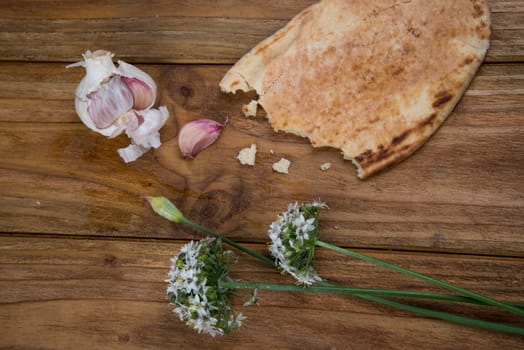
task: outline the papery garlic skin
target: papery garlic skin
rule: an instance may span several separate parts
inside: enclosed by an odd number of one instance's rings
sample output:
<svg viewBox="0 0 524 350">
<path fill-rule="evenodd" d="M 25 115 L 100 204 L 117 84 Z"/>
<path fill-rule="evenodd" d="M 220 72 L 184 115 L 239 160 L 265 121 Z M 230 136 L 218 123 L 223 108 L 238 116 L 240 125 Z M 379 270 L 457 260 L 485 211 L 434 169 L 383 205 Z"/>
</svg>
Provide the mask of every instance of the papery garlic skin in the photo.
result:
<svg viewBox="0 0 524 350">
<path fill-rule="evenodd" d="M 131 130 L 129 127 L 126 131 L 126 134 L 135 144 L 147 147 L 159 148 L 161 144 L 159 131 L 169 117 L 169 112 L 165 106 L 162 106 L 157 109 L 150 109 L 137 112 L 138 116 L 142 119 L 137 129 Z"/>
<path fill-rule="evenodd" d="M 148 151 L 149 151 L 149 148 L 146 148 L 138 145 L 132 144 L 131 144 L 127 146 L 128 147 L 118 149 L 118 153 L 122 160 L 126 163 L 132 162 L 136 160 Z"/>
<path fill-rule="evenodd" d="M 166 107 L 164 105 L 158 109 L 150 109 L 136 112 L 136 123 L 139 123 L 135 129 L 127 128 L 126 131 L 127 136 L 132 139 L 132 144 L 125 148 L 118 149 L 118 152 L 122 159 L 127 163 L 135 160 L 152 148 L 158 148 L 161 144 L 159 131 L 169 117 L 169 113 Z"/>
<path fill-rule="evenodd" d="M 151 148 L 157 148 L 161 145 L 159 131 L 169 117 L 169 112 L 165 106 L 153 109 L 157 95 L 157 87 L 154 81 L 147 73 L 132 65 L 120 60 L 117 67 L 112 63 L 113 54 L 105 50 L 99 50 L 92 52 L 88 50 L 83 54 L 84 60 L 67 66 L 67 68 L 80 66 L 86 68 L 86 74 L 76 89 L 75 108 L 77 113 L 84 124 L 90 129 L 107 137 L 115 137 L 125 131 L 128 136 L 132 140 L 132 144 L 118 151 L 126 163 L 135 160 Z"/>
<path fill-rule="evenodd" d="M 221 124 L 213 120 L 204 118 L 200 119 L 196 119 L 185 124 L 180 130 L 178 138 L 179 146 L 180 151 L 184 157 L 194 158 L 197 154 L 215 142 L 218 138 L 225 124 L 228 122 Z"/>
<path fill-rule="evenodd" d="M 102 83 L 114 74 L 118 74 L 118 70 L 112 62 L 113 53 L 103 50 L 99 50 L 92 52 L 88 50 L 83 54 L 84 60 L 79 62 L 68 65 L 67 68 L 82 66 L 86 68 L 86 74 L 81 81 L 76 89 L 75 96 L 75 108 L 78 115 L 86 126 L 92 130 L 109 137 L 114 131 L 115 127 L 109 126 L 108 128 L 100 129 L 94 123 L 87 110 L 90 102 L 87 95 L 99 89 Z"/>
</svg>

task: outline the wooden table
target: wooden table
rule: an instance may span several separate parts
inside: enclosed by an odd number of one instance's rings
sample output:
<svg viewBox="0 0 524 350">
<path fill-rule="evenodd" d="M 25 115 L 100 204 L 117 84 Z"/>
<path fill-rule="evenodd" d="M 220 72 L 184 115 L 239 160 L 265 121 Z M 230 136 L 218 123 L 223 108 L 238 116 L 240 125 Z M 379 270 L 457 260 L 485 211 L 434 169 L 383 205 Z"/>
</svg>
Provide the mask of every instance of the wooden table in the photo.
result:
<svg viewBox="0 0 524 350">
<path fill-rule="evenodd" d="M 153 214 L 141 195 L 163 195 L 173 200 L 186 216 L 266 255 L 268 226 L 290 202 L 326 201 L 331 208 L 321 214 L 321 238 L 506 301 L 524 301 L 524 1 L 491 0 L 493 27 L 491 46 L 487 58 L 466 94 L 439 132 L 410 159 L 368 180 L 358 180 L 353 165 L 331 149 L 313 149 L 305 139 L 273 132 L 263 116 L 246 119 L 239 109 L 252 95 L 226 95 L 219 92 L 218 82 L 229 67 L 251 47 L 283 25 L 313 0 L 145 1 L 54 1 L 2 0 L 0 16 L 0 348 L 19 349 L 162 349 L 216 348 L 375 349 L 511 349 L 524 348 L 524 338 L 429 319 L 351 297 L 283 292 L 259 292 L 259 306 L 243 308 L 244 298 L 234 297 L 234 306 L 248 317 L 241 329 L 218 339 L 196 334 L 173 315 L 165 297 L 169 260 L 187 241 L 204 236 Z M 79 61 L 84 50 L 102 48 L 115 52 L 115 57 L 134 64 L 149 73 L 159 85 L 159 104 L 168 106 L 171 117 L 161 132 L 162 147 L 127 165 L 119 159 L 116 149 L 128 144 L 125 136 L 110 140 L 85 128 L 74 111 L 74 90 L 84 73 L 83 69 L 65 69 L 66 64 Z M 315 265 L 321 275 L 339 284 L 362 287 L 441 291 L 411 278 L 318 249 Z M 193 160 L 181 159 L 176 135 L 184 122 L 201 117 L 230 121 L 217 143 Z M 417 301 L 417 305 L 488 320 L 524 326 L 524 319 L 485 307 Z M 292 283 L 291 279 L 243 254 L 232 275 L 242 280 Z M 259 145 L 255 168 L 241 166 L 235 158 L 239 150 L 253 143 Z M 275 174 L 270 166 L 282 156 L 292 161 L 289 175 Z M 318 166 L 330 161 L 333 168 L 323 173 Z"/>
</svg>

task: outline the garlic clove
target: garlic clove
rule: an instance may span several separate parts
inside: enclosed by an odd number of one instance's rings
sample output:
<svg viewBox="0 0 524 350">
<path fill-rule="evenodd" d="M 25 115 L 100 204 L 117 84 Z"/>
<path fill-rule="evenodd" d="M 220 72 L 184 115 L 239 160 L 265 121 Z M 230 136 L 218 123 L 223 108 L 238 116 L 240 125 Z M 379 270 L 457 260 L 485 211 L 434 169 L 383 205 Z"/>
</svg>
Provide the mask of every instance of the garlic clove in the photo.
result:
<svg viewBox="0 0 524 350">
<path fill-rule="evenodd" d="M 108 82 L 114 76 L 120 76 L 128 85 L 133 97 L 133 104 L 131 108 L 138 110 L 147 109 L 152 107 L 156 101 L 157 87 L 153 79 L 147 73 L 132 65 L 120 60 L 119 59 L 117 68 L 112 61 L 114 54 L 105 50 L 99 50 L 92 52 L 88 50 L 82 55 L 85 60 L 65 66 L 68 68 L 83 66 L 86 70 L 86 74 L 79 84 L 76 90 L 75 107 L 77 113 L 84 124 L 92 130 L 108 137 L 113 137 L 123 132 L 122 128 L 115 125 L 107 125 L 110 119 L 118 120 L 121 115 L 111 116 L 98 114 L 93 117 L 87 109 L 97 109 L 94 107 L 89 107 L 91 100 L 87 96 L 98 90 Z"/>
<path fill-rule="evenodd" d="M 197 154 L 215 142 L 218 138 L 223 128 L 227 122 L 223 124 L 221 124 L 213 120 L 203 118 L 191 121 L 185 124 L 180 130 L 178 139 L 180 151 L 184 157 L 194 158 Z"/>
<path fill-rule="evenodd" d="M 78 85 L 75 94 L 75 109 L 82 122 L 89 128 L 94 131 L 110 138 L 118 136 L 125 131 L 132 143 L 128 146 L 117 151 L 126 163 L 135 160 L 151 148 L 158 148 L 161 144 L 159 131 L 169 117 L 169 113 L 165 105 L 154 110 L 157 94 L 157 86 L 153 80 L 148 74 L 134 66 L 123 61 L 118 61 L 118 68 L 112 62 L 113 54 L 105 50 L 99 50 L 92 52 L 88 50 L 83 55 L 84 60 L 67 66 L 68 67 L 85 67 L 86 74 Z"/>
<path fill-rule="evenodd" d="M 122 79 L 127 85 L 133 94 L 133 98 L 134 102 L 132 108 L 137 110 L 141 110 L 149 108 L 155 101 L 155 96 L 154 92 L 148 84 L 136 78 L 127 77 L 123 76 Z"/>
<path fill-rule="evenodd" d="M 98 129 L 104 129 L 110 126 L 120 117 L 129 111 L 133 106 L 133 93 L 120 76 L 113 76 L 108 82 L 104 84 L 97 90 L 88 94 L 89 103 L 87 107 L 88 114 Z"/>
<path fill-rule="evenodd" d="M 132 78 L 137 80 L 141 82 L 141 88 L 143 89 L 138 89 L 138 85 L 136 86 L 139 93 L 134 97 L 140 100 L 139 104 L 142 105 L 138 107 L 134 107 L 134 109 L 144 109 L 151 108 L 154 104 L 156 100 L 157 88 L 156 84 L 150 75 L 135 66 L 120 60 L 117 60 L 118 66 L 119 74 L 126 78 Z M 145 96 L 146 95 L 144 89 L 151 95 Z M 139 96 L 142 94 L 144 96 Z M 133 90 L 133 87 L 130 88 Z"/>
<path fill-rule="evenodd" d="M 87 97 L 88 94 L 95 91 L 114 74 L 118 74 L 118 70 L 114 65 L 112 61 L 113 53 L 105 50 L 99 50 L 92 52 L 88 50 L 82 55 L 85 60 L 68 65 L 66 68 L 79 67 L 84 67 L 87 72 L 77 87 L 75 93 L 75 108 L 78 115 L 82 121 L 88 128 L 105 136 L 109 136 L 113 134 L 115 129 L 113 126 L 103 129 L 98 129 L 87 111 L 90 101 Z"/>
</svg>

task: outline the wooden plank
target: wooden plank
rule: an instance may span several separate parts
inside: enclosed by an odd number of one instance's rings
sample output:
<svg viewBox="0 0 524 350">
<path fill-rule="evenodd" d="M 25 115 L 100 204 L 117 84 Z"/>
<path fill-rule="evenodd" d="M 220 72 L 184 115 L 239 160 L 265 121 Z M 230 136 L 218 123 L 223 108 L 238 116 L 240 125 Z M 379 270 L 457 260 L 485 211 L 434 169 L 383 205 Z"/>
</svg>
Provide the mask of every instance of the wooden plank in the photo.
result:
<svg viewBox="0 0 524 350">
<path fill-rule="evenodd" d="M 522 164 L 522 154 L 511 151 L 522 146 L 522 132 L 515 134 L 514 128 L 473 134 L 467 128 L 443 129 L 438 137 L 411 159 L 386 173 L 364 182 L 357 180 L 350 165 L 339 159 L 337 152 L 313 151 L 305 144 L 276 144 L 266 140 L 255 139 L 261 149 L 256 169 L 244 169 L 233 159 L 242 143 L 221 142 L 191 162 L 180 159 L 173 141 L 168 141 L 160 150 L 129 166 L 123 164 L 114 152 L 115 142 L 87 134 L 80 125 L 47 126 L 7 124 L 2 126 L 2 140 L 11 144 L 1 156 L 1 176 L 8 185 L 0 189 L 3 203 L 0 213 L 2 231 L 13 232 L 169 237 L 180 229 L 182 237 L 188 237 L 187 228 L 178 228 L 153 215 L 139 196 L 147 194 L 164 194 L 174 199 L 188 217 L 239 239 L 265 241 L 267 225 L 292 201 L 309 201 L 319 197 L 330 203 L 331 209 L 322 214 L 322 235 L 328 240 L 347 245 L 391 248 L 448 250 L 506 255 L 521 254 L 523 247 L 522 182 L 523 168 L 507 164 Z M 292 176 L 272 175 L 271 165 L 281 154 L 293 159 Z M 322 173 L 317 169 L 323 160 L 333 161 L 334 167 L 327 173 Z M 457 169 L 453 149 L 470 158 Z M 225 130 L 223 138 L 240 140 L 245 136 Z M 501 152 L 492 155 L 478 150 L 495 148 Z M 416 178 L 416 182 L 407 187 L 405 177 Z M 270 146 L 280 152 L 274 157 L 269 155 Z"/>
<path fill-rule="evenodd" d="M 263 3 L 256 0 L 230 0 L 210 5 L 208 0 L 159 0 L 155 1 L 139 0 L 121 0 L 117 2 L 109 0 L 101 0 L 94 3 L 88 3 L 77 0 L 58 0 L 51 3 L 44 0 L 3 0 L 0 12 L 0 17 L 14 19 L 68 19 L 138 17 L 220 17 L 270 19 L 289 19 L 308 6 L 318 1 L 316 0 L 268 0 Z M 490 8 L 493 13 L 506 12 L 514 13 L 519 12 L 524 12 L 524 3 L 520 0 L 489 0 Z"/>
<path fill-rule="evenodd" d="M 78 122 L 79 120 L 74 111 L 74 92 L 85 72 L 83 68 L 66 69 L 64 64 L 0 62 L 0 121 L 49 123 Z M 231 117 L 244 119 L 239 107 L 248 101 L 250 94 L 224 94 L 219 91 L 218 83 L 229 67 L 211 65 L 149 65 L 141 64 L 137 66 L 150 74 L 157 83 L 159 94 L 159 104 L 174 105 L 177 113 L 186 118 L 207 116 L 212 118 Z M 524 64 L 483 64 L 481 68 L 452 115 L 446 120 L 446 125 L 469 126 L 491 126 L 496 121 L 496 126 L 522 126 L 524 102 Z"/>
<path fill-rule="evenodd" d="M 0 347 L 16 349 L 41 348 L 68 349 L 72 347 L 93 348 L 230 348 L 236 345 L 295 349 L 312 348 L 345 348 L 349 343 L 359 348 L 490 349 L 494 347 L 518 348 L 523 340 L 519 337 L 465 327 L 421 317 L 349 297 L 339 296 L 259 291 L 259 306 L 243 307 L 244 297 L 236 296 L 232 300 L 237 312 L 243 312 L 248 318 L 240 329 L 225 337 L 214 338 L 199 335 L 181 323 L 170 311 L 165 299 L 165 278 L 170 265 L 169 258 L 177 252 L 183 241 L 145 241 L 89 240 L 4 236 L 0 240 Z M 504 300 L 518 301 L 522 296 L 519 282 L 524 278 L 523 259 L 396 252 L 365 252 L 371 255 Z M 410 278 L 320 250 L 316 253 L 316 267 L 321 275 L 338 283 L 362 287 L 409 289 L 414 290 L 438 290 Z M 232 272 L 232 277 L 247 281 L 290 283 L 291 279 L 249 257 L 242 256 Z M 524 326 L 521 318 L 489 308 L 456 304 L 430 303 L 419 301 L 413 303 L 474 317 Z M 267 248 L 263 245 L 249 245 L 261 253 Z"/>
<path fill-rule="evenodd" d="M 80 59 L 82 52 L 104 48 L 117 53 L 123 59 L 132 62 L 163 63 L 199 63 L 232 64 L 259 42 L 286 24 L 299 8 L 305 7 L 312 1 L 292 2 L 281 4 L 275 2 L 257 15 L 259 8 L 266 5 L 250 2 L 251 6 L 239 6 L 239 2 L 230 2 L 222 8 L 218 6 L 211 10 L 202 10 L 203 6 L 184 2 L 183 11 L 174 13 L 177 4 L 170 4 L 170 10 L 162 11 L 168 6 L 167 2 L 162 2 L 148 10 L 142 11 L 144 4 L 132 6 L 107 4 L 107 11 L 89 4 L 74 2 L 55 13 L 57 6 L 53 3 L 42 3 L 33 9 L 31 4 L 14 2 L 0 10 L 0 59 L 4 61 L 43 61 L 74 62 Z M 513 3 L 495 2 L 497 11 L 492 14 L 493 32 L 491 47 L 486 58 L 487 62 L 524 61 L 524 11 Z M 28 13 L 18 17 L 14 13 Z"/>
<path fill-rule="evenodd" d="M 244 241 L 265 242 L 267 226 L 290 201 L 326 200 L 332 209 L 322 214 L 322 233 L 326 240 L 349 246 L 453 251 L 505 255 L 520 255 L 524 249 L 523 224 L 524 191 L 523 144 L 523 89 L 524 65 L 485 65 L 454 113 L 429 143 L 408 160 L 367 181 L 357 180 L 353 166 L 333 150 L 312 148 L 306 140 L 290 135 L 274 133 L 262 116 L 253 120 L 241 116 L 240 105 L 249 100 L 247 95 L 232 96 L 221 94 L 216 84 L 228 67 L 220 66 L 143 66 L 159 83 L 160 103 L 168 105 L 172 117 L 162 131 L 163 147 L 126 166 L 120 160 L 115 150 L 128 144 L 125 136 L 110 140 L 90 131 L 79 122 L 73 107 L 73 91 L 82 74 L 81 69 L 67 70 L 61 64 L 26 64 L 2 63 L 0 67 L 0 171 L 5 185 L 0 186 L 0 196 L 4 204 L 0 209 L 0 232 L 149 237 L 171 237 L 175 231 L 182 237 L 192 237 L 193 233 L 185 228 L 177 227 L 152 214 L 140 196 L 163 194 L 174 200 L 188 217 Z M 177 133 L 180 125 L 198 116 L 230 121 L 218 142 L 193 160 L 183 160 L 178 152 Z M 235 159 L 240 149 L 253 143 L 258 143 L 257 165 L 253 168 L 242 167 Z M 282 156 L 293 161 L 289 176 L 273 173 L 270 166 Z M 328 160 L 334 165 L 328 172 L 321 172 L 318 167 Z M 406 178 L 415 179 L 407 186 Z"/>
<path fill-rule="evenodd" d="M 21 0 L 4 0 L 0 13 L 0 17 L 15 19 L 40 19 L 44 18 L 55 19 L 116 18 L 127 17 L 146 18 L 171 17 L 220 17 L 266 19 L 289 19 L 308 6 L 318 1 L 316 0 L 268 0 L 263 3 L 256 0 L 229 0 L 211 4 L 206 0 L 158 0 L 154 1 L 140 0 L 121 0 L 117 2 L 109 0 L 102 0 L 95 3 L 88 3 L 76 0 L 55 1 L 51 4 L 47 1 Z M 500 4 L 499 10 L 503 11 L 509 7 L 502 1 L 493 1 Z M 514 7 L 509 8 L 515 11 Z"/>
</svg>

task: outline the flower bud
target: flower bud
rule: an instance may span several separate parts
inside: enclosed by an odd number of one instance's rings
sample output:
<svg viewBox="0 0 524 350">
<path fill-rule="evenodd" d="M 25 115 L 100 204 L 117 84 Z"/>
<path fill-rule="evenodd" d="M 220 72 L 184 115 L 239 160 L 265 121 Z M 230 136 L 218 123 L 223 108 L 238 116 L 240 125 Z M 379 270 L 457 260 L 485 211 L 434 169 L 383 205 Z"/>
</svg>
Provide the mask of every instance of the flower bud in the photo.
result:
<svg viewBox="0 0 524 350">
<path fill-rule="evenodd" d="M 215 142 L 219 136 L 225 124 L 228 122 L 221 124 L 213 120 L 207 119 L 196 119 L 184 125 L 179 133 L 179 147 L 181 152 L 184 157 L 194 158 L 197 154 Z"/>
<path fill-rule="evenodd" d="M 149 203 L 154 211 L 161 216 L 171 221 L 178 223 L 182 222 L 184 217 L 181 211 L 170 201 L 166 198 L 161 196 L 152 197 L 148 196 L 143 196 Z"/>
</svg>

